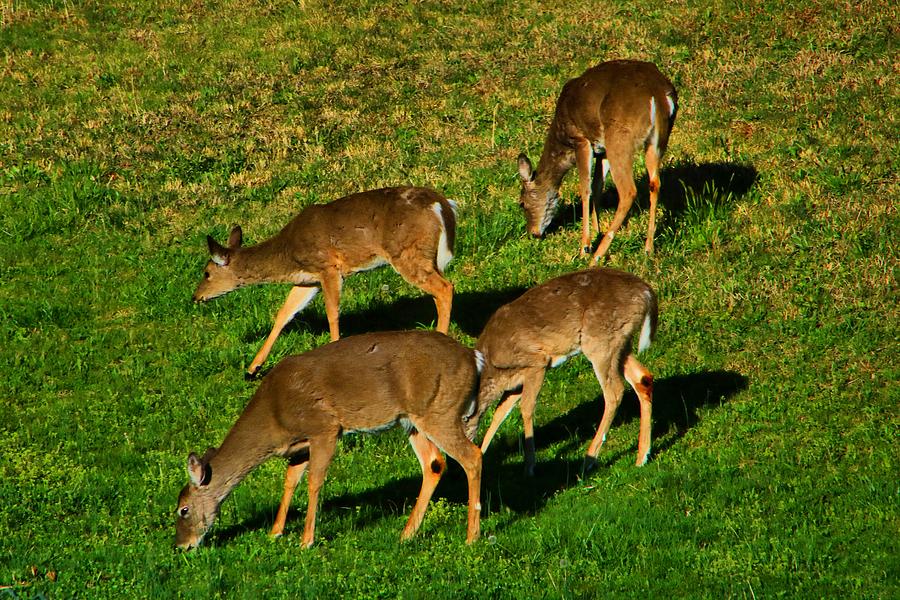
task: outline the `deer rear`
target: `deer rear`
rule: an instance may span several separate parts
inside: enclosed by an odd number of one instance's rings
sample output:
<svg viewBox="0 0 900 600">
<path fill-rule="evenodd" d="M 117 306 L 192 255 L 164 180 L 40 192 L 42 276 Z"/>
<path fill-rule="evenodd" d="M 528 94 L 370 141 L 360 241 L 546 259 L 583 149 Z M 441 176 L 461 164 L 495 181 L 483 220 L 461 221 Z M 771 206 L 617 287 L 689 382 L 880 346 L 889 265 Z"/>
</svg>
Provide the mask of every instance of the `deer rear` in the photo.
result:
<svg viewBox="0 0 900 600">
<path fill-rule="evenodd" d="M 447 465 L 441 449 L 460 463 L 467 475 L 469 492 L 467 542 L 471 543 L 479 536 L 481 452 L 471 441 L 477 425 L 474 415 L 480 360 L 476 353 L 444 335 L 426 331 L 374 333 L 350 337 L 282 360 L 269 372 L 219 448 L 210 448 L 202 458 L 192 452 L 188 458 L 189 482 L 179 495 L 176 526 L 176 546 L 187 550 L 198 546 L 217 517 L 221 503 L 249 472 L 272 456 L 286 457 L 289 461 L 281 503 L 271 533 L 281 535 L 293 493 L 304 472 L 308 473 L 309 499 L 302 544 L 307 547 L 313 545 L 318 497 L 341 434 L 357 431 L 378 431 L 399 423 L 407 429 L 409 440 L 421 466 L 423 478 L 421 490 L 401 538 L 411 537 L 419 527 L 431 496 Z"/>
<path fill-rule="evenodd" d="M 592 258 L 594 264 L 604 255 L 626 216 L 637 193 L 633 175 L 634 153 L 643 148 L 650 189 L 650 215 L 645 251 L 652 255 L 657 198 L 660 186 L 659 165 L 665 152 L 677 110 L 677 93 L 671 82 L 652 63 L 630 60 L 615 60 L 601 63 L 566 83 L 558 99 L 554 117 L 549 127 L 541 157 L 536 172 L 526 154 L 519 155 L 518 168 L 522 183 L 520 203 L 525 212 L 528 230 L 535 236 L 542 236 L 556 212 L 562 180 L 572 167 L 576 165 L 579 178 L 579 192 L 582 202 L 582 256 L 590 253 L 591 229 L 599 230 L 595 208 L 590 208 L 592 166 L 595 155 L 602 157 L 602 181 L 611 172 L 619 197 L 617 210 L 607 231 Z"/>
<path fill-rule="evenodd" d="M 326 204 L 307 207 L 273 237 L 255 246 L 242 247 L 242 230 L 238 225 L 233 228 L 226 248 L 209 236 L 207 240 L 211 257 L 205 268 L 203 278 L 193 296 L 194 301 L 207 301 L 249 284 L 264 283 L 290 283 L 294 285 L 276 316 L 272 330 L 247 370 L 250 375 L 255 374 L 265 361 L 279 334 L 295 315 L 308 305 L 321 287 L 332 341 L 339 339 L 339 304 L 343 279 L 351 274 L 389 264 L 407 281 L 433 296 L 437 309 L 437 330 L 446 334 L 449 328 L 453 286 L 442 274 L 452 258 L 456 227 L 455 204 L 433 190 L 417 187 L 396 187 L 357 193 Z"/>
<path fill-rule="evenodd" d="M 640 432 L 636 465 L 643 465 L 649 456 L 650 448 L 653 376 L 631 353 L 632 337 L 639 336 L 639 352 L 648 347 L 655 333 L 657 320 L 657 298 L 649 285 L 633 275 L 613 269 L 589 269 L 557 277 L 531 289 L 515 300 L 499 308 L 489 320 L 475 346 L 483 355 L 485 364 L 481 379 L 478 403 L 478 415 L 502 395 L 480 449 L 485 452 L 498 428 L 518 401 L 525 431 L 526 471 L 533 475 L 534 461 L 533 413 L 546 370 L 563 362 L 569 357 L 581 353 L 590 361 L 602 388 L 605 407 L 600 424 L 587 452 L 586 467 L 592 467 L 611 425 L 624 391 L 623 376 L 634 389 L 640 402 Z"/>
</svg>

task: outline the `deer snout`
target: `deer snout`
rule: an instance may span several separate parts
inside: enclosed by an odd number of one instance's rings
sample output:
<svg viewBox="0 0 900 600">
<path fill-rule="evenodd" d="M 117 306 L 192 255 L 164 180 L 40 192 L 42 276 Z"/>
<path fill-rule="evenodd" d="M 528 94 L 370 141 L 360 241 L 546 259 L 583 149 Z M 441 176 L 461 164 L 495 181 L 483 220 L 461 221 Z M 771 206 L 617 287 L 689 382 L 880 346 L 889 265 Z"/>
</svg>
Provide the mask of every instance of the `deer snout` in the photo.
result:
<svg viewBox="0 0 900 600">
<path fill-rule="evenodd" d="M 530 230 L 530 234 L 536 239 L 542 239 L 543 237 L 543 232 L 539 229 L 541 228 L 533 228 L 531 229 Z"/>
<path fill-rule="evenodd" d="M 184 540 L 180 540 L 176 538 L 173 550 L 177 551 L 181 551 L 188 552 L 193 550 L 198 547 L 199 543 L 199 539 L 196 538 Z"/>
</svg>

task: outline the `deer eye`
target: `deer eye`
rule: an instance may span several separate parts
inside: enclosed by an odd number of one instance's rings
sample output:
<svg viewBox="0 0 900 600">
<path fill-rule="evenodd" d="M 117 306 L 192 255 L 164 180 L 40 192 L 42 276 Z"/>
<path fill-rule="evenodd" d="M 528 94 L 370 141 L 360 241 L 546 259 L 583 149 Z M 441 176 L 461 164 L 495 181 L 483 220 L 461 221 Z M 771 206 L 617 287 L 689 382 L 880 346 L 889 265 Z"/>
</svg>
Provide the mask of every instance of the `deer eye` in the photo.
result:
<svg viewBox="0 0 900 600">
<path fill-rule="evenodd" d="M 204 272 L 204 279 L 209 279 L 210 277 L 210 273 L 208 270 Z"/>
<path fill-rule="evenodd" d="M 188 506 L 184 506 L 179 510 L 179 514 L 182 518 L 186 518 L 189 512 L 189 508 Z"/>
</svg>

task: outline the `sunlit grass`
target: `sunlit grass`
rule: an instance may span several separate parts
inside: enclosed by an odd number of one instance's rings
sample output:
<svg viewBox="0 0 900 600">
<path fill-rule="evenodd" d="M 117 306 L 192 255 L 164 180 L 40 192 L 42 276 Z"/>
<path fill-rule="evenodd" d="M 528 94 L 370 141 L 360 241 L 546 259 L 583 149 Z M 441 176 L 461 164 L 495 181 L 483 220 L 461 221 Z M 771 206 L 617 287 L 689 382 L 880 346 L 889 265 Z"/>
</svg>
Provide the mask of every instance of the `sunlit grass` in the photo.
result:
<svg viewBox="0 0 900 600">
<path fill-rule="evenodd" d="M 253 3 L 16 1 L 0 2 L 0 532 L 0 592 L 19 597 L 208 596 L 339 597 L 635 597 L 891 597 L 897 595 L 897 438 L 898 160 L 897 8 L 887 2 L 794 3 L 627 5 L 504 3 L 328 4 L 277 0 Z M 435 187 L 460 204 L 456 256 L 447 273 L 456 287 L 451 335 L 471 345 L 491 311 L 527 287 L 585 264 L 576 254 L 580 230 L 574 173 L 564 182 L 558 227 L 542 241 L 527 236 L 518 206 L 517 154 L 537 155 L 561 84 L 598 60 L 630 56 L 655 61 L 679 88 L 680 110 L 664 165 L 655 257 L 643 255 L 648 183 L 638 163 L 638 201 L 611 248 L 607 264 L 645 277 L 660 294 L 660 335 L 642 360 L 656 375 L 654 450 L 648 466 L 636 470 L 637 406 L 628 393 L 594 474 L 581 478 L 581 458 L 601 414 L 600 389 L 586 361 L 577 358 L 550 372 L 537 409 L 537 478 L 524 478 L 518 417 L 509 418 L 485 458 L 482 541 L 465 547 L 465 480 L 454 464 L 415 539 L 402 545 L 398 537 L 418 490 L 419 467 L 401 432 L 344 438 L 328 477 L 315 548 L 299 549 L 306 491 L 299 491 L 283 539 L 266 538 L 280 494 L 283 463 L 273 460 L 252 474 L 225 503 L 205 546 L 189 556 L 172 552 L 174 507 L 188 453 L 218 444 L 258 384 L 242 377 L 288 290 L 284 286 L 250 287 L 201 306 L 189 302 L 206 258 L 206 234 L 222 239 L 239 222 L 250 244 L 270 236 L 303 207 L 364 189 L 408 183 Z M 387 269 L 347 279 L 342 320 L 350 332 L 432 326 L 434 303 Z M 324 310 L 319 298 L 282 334 L 268 363 L 328 341 Z"/>
</svg>

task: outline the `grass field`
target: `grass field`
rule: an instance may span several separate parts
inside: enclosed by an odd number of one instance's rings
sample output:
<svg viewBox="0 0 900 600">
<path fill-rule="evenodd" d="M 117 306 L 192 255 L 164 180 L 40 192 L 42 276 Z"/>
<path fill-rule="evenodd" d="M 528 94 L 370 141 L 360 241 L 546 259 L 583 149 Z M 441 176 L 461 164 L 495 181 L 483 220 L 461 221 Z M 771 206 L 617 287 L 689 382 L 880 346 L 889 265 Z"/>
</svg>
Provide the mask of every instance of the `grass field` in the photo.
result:
<svg viewBox="0 0 900 600">
<path fill-rule="evenodd" d="M 393 7 L 387 3 L 1 0 L 0 10 L 0 598 L 121 597 L 747 597 L 900 597 L 900 431 L 898 282 L 900 93 L 900 12 L 895 2 L 649 2 L 419 2 Z M 459 235 L 448 275 L 456 287 L 451 335 L 470 346 L 493 310 L 529 286 L 580 267 L 575 174 L 566 179 L 558 224 L 543 241 L 526 235 L 514 159 L 523 150 L 536 159 L 562 82 L 599 61 L 623 56 L 654 61 L 679 89 L 680 109 L 662 174 L 661 219 L 653 258 L 643 254 L 648 180 L 637 164 L 639 203 L 611 248 L 607 264 L 644 277 L 660 293 L 659 337 L 641 360 L 656 374 L 653 453 L 647 467 L 635 468 L 637 401 L 629 390 L 595 472 L 582 479 L 581 459 L 602 411 L 602 397 L 587 360 L 577 358 L 550 372 L 536 413 L 537 476 L 524 477 L 518 415 L 509 418 L 485 457 L 482 540 L 465 546 L 465 477 L 455 463 L 440 486 L 418 537 L 401 545 L 398 537 L 419 488 L 419 467 L 401 431 L 343 439 L 325 485 L 316 546 L 300 549 L 306 486 L 299 490 L 283 538 L 267 538 L 280 495 L 284 463 L 274 459 L 250 475 L 228 500 L 203 547 L 190 554 L 173 551 L 175 507 L 188 453 L 219 444 L 258 384 L 242 378 L 288 289 L 284 286 L 251 287 L 199 306 L 189 300 L 207 259 L 205 235 L 224 240 L 232 224 L 242 223 L 248 244 L 267 238 L 303 207 L 365 189 L 405 183 L 435 187 L 460 204 Z M 348 278 L 342 302 L 342 333 L 433 326 L 434 303 L 387 269 Z M 328 341 L 323 303 L 319 298 L 281 335 L 267 364 Z"/>
</svg>

